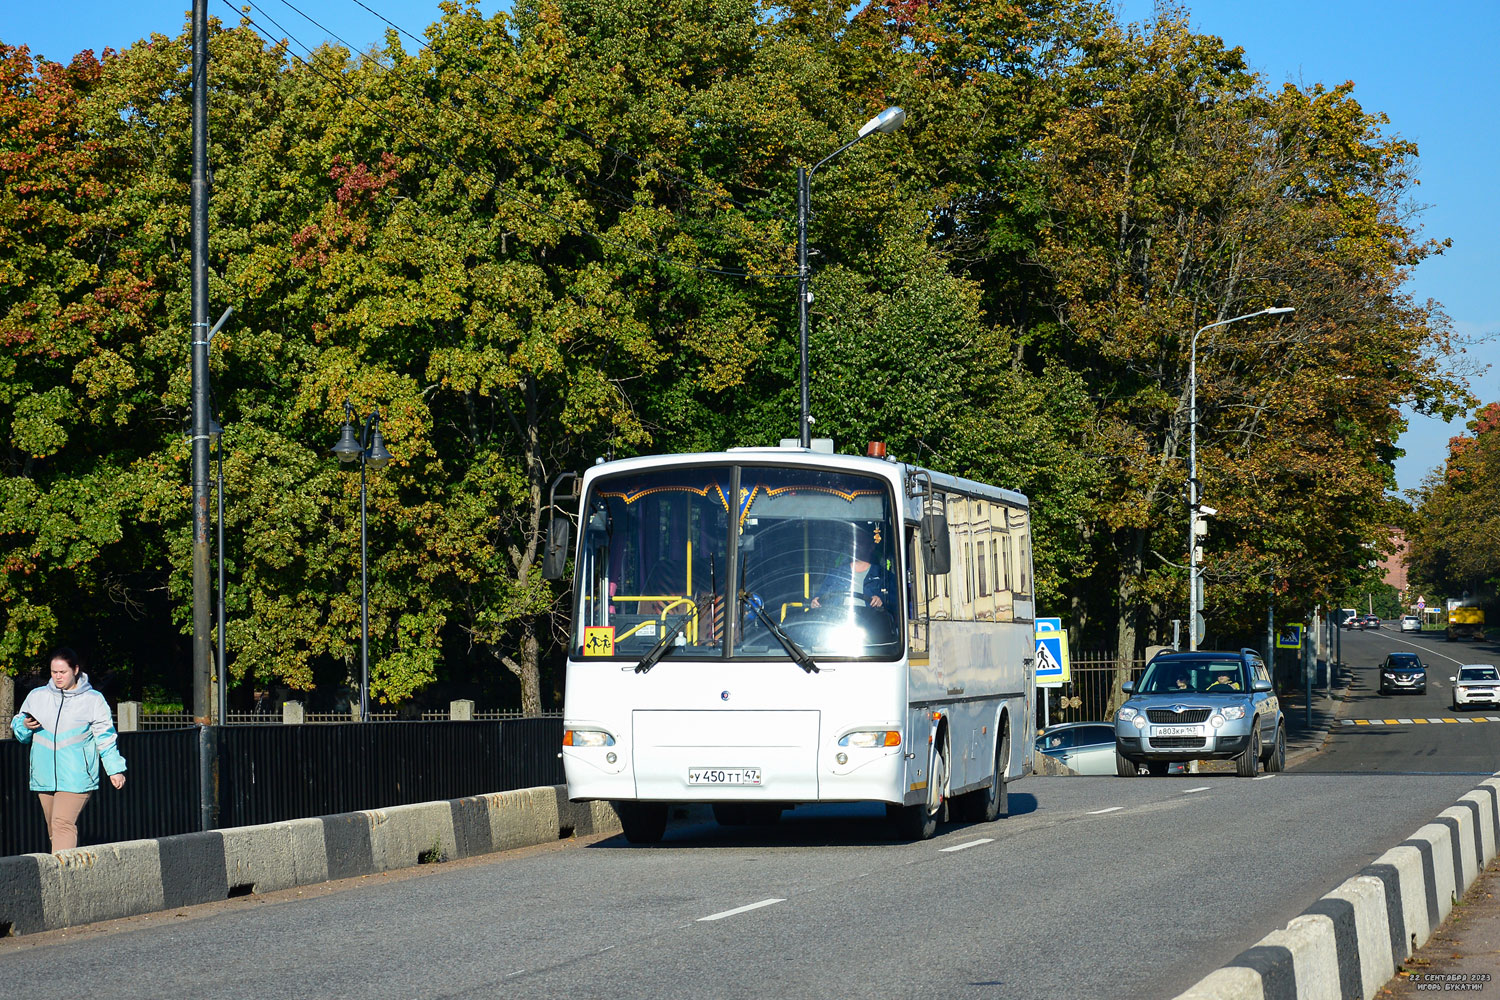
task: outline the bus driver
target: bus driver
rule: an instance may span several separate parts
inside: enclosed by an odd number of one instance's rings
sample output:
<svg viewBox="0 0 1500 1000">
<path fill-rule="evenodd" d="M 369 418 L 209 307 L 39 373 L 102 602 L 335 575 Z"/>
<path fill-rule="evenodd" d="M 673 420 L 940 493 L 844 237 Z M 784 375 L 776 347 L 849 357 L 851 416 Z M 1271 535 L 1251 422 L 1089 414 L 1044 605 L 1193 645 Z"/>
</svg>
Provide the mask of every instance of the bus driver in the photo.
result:
<svg viewBox="0 0 1500 1000">
<path fill-rule="evenodd" d="M 890 575 L 877 559 L 878 538 L 866 528 L 855 528 L 854 557 L 844 560 L 824 578 L 819 592 L 811 601 L 811 608 L 819 608 L 827 601 L 836 603 L 853 599 L 873 608 L 886 608 L 891 600 L 892 589 Z"/>
</svg>

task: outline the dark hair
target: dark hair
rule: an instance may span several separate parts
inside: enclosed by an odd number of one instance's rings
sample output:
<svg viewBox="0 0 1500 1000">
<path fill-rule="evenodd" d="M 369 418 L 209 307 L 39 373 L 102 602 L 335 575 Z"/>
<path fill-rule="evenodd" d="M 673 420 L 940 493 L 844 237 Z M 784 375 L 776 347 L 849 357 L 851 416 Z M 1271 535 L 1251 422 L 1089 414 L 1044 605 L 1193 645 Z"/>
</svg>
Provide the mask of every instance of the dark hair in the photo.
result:
<svg viewBox="0 0 1500 1000">
<path fill-rule="evenodd" d="M 70 667 L 75 674 L 81 670 L 81 663 L 78 654 L 69 647 L 59 647 L 51 653 L 47 661 L 48 665 L 57 660 L 62 660 Z"/>
</svg>

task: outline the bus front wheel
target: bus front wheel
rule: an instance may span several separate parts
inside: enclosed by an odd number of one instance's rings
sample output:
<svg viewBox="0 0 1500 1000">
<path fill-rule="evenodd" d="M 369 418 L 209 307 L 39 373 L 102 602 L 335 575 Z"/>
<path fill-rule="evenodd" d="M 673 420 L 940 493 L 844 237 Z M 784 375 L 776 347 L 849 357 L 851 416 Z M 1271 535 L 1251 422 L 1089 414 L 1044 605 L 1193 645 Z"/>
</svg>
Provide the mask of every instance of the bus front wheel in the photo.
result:
<svg viewBox="0 0 1500 1000">
<path fill-rule="evenodd" d="M 889 806 L 887 812 L 894 819 L 897 833 L 902 840 L 925 840 L 933 837 L 946 812 L 947 805 L 946 792 L 948 780 L 947 750 L 945 741 L 940 741 L 934 748 L 931 771 L 928 778 L 926 802 L 905 806 Z"/>
<path fill-rule="evenodd" d="M 614 807 L 620 819 L 624 835 L 629 842 L 635 844 L 654 844 L 659 842 L 664 834 L 668 816 L 668 807 L 666 803 L 639 802 L 622 801 L 614 803 Z"/>
</svg>

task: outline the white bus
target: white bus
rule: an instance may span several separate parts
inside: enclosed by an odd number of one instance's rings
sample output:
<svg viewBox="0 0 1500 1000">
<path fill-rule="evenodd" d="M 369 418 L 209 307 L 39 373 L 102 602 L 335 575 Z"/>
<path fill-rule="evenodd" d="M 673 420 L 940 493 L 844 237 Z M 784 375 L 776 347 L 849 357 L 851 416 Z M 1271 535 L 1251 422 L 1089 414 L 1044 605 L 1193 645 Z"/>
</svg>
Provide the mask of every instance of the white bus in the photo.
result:
<svg viewBox="0 0 1500 1000">
<path fill-rule="evenodd" d="M 901 836 L 924 840 L 949 816 L 987 822 L 1007 813 L 1007 784 L 1031 771 L 1035 687 L 1029 500 L 1018 493 L 895 462 L 784 446 L 640 458 L 597 464 L 574 487 L 578 500 L 571 639 L 566 671 L 563 760 L 571 800 L 614 802 L 632 843 L 659 841 L 672 803 L 710 803 L 717 821 L 727 825 L 770 823 L 797 803 L 882 801 Z M 543 572 L 558 578 L 569 553 L 570 519 L 555 515 Z"/>
</svg>

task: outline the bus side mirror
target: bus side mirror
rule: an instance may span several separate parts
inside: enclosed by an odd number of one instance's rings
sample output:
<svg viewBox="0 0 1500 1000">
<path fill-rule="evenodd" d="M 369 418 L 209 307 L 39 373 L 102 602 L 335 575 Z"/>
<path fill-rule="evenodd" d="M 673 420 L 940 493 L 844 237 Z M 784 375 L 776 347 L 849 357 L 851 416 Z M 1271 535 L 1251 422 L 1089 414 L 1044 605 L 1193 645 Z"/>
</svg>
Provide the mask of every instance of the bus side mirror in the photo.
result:
<svg viewBox="0 0 1500 1000">
<path fill-rule="evenodd" d="M 550 521 L 544 551 L 541 571 L 544 579 L 557 581 L 563 577 L 570 546 L 571 522 L 568 517 L 554 514 Z"/>
<path fill-rule="evenodd" d="M 935 576 L 946 575 L 951 570 L 951 556 L 948 529 L 945 514 L 924 514 L 921 520 L 919 537 L 922 547 L 926 574 Z"/>
</svg>

